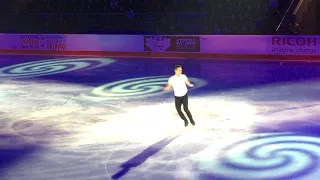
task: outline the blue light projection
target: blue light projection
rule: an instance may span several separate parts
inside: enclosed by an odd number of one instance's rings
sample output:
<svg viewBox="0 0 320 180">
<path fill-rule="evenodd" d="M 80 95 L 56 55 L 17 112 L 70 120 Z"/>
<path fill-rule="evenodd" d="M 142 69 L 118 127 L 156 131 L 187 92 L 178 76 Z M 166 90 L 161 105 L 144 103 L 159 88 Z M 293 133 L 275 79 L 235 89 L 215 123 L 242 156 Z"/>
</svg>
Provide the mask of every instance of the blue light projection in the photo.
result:
<svg viewBox="0 0 320 180">
<path fill-rule="evenodd" d="M 169 92 L 161 89 L 168 83 L 169 76 L 153 76 L 151 77 L 147 77 L 128 79 L 114 82 L 103 85 L 93 89 L 91 93 L 85 94 L 81 94 L 82 98 L 93 100 L 110 100 L 131 99 L 135 99 L 148 97 L 153 96 L 158 96 Z M 207 81 L 196 78 L 188 78 L 192 83 L 196 86 L 190 89 L 191 90 L 197 89 L 206 85 Z"/>
<path fill-rule="evenodd" d="M 320 176 L 320 170 L 318 165 L 320 154 L 320 138 L 311 136 L 302 135 L 291 133 L 268 133 L 264 134 L 259 134 L 252 138 L 232 145 L 222 150 L 222 153 L 217 160 L 199 162 L 198 167 L 202 172 L 201 179 L 238 180 L 278 180 L 291 179 L 299 177 L 304 177 L 301 179 L 312 179 Z"/>
<path fill-rule="evenodd" d="M 116 61 L 109 58 L 59 58 L 57 59 L 52 59 L 40 61 L 36 61 L 18 64 L 1 68 L 0 69 L 0 78 L 26 78 L 40 76 L 46 76 L 46 75 L 62 73 L 79 70 L 86 70 L 96 68 L 110 64 Z"/>
</svg>

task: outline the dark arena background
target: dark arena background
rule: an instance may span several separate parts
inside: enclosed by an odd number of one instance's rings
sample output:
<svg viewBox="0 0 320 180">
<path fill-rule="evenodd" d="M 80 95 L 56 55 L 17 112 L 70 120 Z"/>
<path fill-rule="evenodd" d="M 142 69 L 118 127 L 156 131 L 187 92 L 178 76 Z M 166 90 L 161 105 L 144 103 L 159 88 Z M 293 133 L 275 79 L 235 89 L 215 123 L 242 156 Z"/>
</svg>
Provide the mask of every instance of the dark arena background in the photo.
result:
<svg viewBox="0 0 320 180">
<path fill-rule="evenodd" d="M 319 180 L 320 176 L 320 23 L 319 0 L 1 0 L 0 41 L 0 180 L 108 180 L 112 179 L 135 180 Z M 169 78 L 174 75 L 174 65 L 180 65 L 194 87 L 188 88 L 189 106 L 196 124 L 185 127 L 176 110 L 173 91 L 163 91 Z"/>
</svg>

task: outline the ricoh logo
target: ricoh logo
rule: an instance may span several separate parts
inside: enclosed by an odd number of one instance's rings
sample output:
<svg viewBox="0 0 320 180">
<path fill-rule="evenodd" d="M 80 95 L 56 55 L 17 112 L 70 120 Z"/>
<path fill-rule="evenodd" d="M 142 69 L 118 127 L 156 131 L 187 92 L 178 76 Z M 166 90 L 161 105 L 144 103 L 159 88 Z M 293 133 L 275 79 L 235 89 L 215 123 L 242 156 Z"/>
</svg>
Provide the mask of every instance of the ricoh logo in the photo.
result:
<svg viewBox="0 0 320 180">
<path fill-rule="evenodd" d="M 287 46 L 285 45 L 292 46 L 317 46 L 317 40 L 316 38 L 312 38 L 308 37 L 307 38 L 301 37 L 273 37 L 272 40 L 272 45 L 278 45 Z"/>
<path fill-rule="evenodd" d="M 318 39 L 315 37 L 288 37 L 282 36 L 284 37 L 272 37 L 272 50 L 271 48 L 272 53 L 281 54 L 290 54 L 294 55 L 298 54 L 305 55 L 309 55 L 316 54 L 317 50 L 318 44 L 317 45 Z"/>
</svg>

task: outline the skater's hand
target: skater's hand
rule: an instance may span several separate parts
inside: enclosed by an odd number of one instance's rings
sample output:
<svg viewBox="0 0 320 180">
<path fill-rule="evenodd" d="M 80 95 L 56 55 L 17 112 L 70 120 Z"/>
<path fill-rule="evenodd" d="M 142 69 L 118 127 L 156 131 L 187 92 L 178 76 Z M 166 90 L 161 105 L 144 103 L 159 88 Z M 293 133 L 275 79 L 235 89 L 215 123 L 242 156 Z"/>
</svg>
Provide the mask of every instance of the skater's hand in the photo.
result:
<svg viewBox="0 0 320 180">
<path fill-rule="evenodd" d="M 194 85 L 189 82 L 191 81 L 186 80 L 185 82 L 187 86 L 192 87 L 194 87 Z"/>
<path fill-rule="evenodd" d="M 168 91 L 170 89 L 168 87 L 164 87 L 163 89 L 164 91 Z"/>
</svg>

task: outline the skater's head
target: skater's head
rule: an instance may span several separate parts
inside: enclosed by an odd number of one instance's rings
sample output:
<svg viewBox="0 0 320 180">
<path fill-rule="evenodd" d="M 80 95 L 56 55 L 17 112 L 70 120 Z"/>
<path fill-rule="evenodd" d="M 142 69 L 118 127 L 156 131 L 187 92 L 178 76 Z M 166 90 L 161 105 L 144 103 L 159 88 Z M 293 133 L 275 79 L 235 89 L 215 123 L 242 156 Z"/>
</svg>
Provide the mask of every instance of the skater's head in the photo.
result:
<svg viewBox="0 0 320 180">
<path fill-rule="evenodd" d="M 174 71 L 175 69 L 175 74 L 179 76 L 180 75 L 182 74 L 182 66 L 180 65 L 176 65 Z"/>
</svg>

